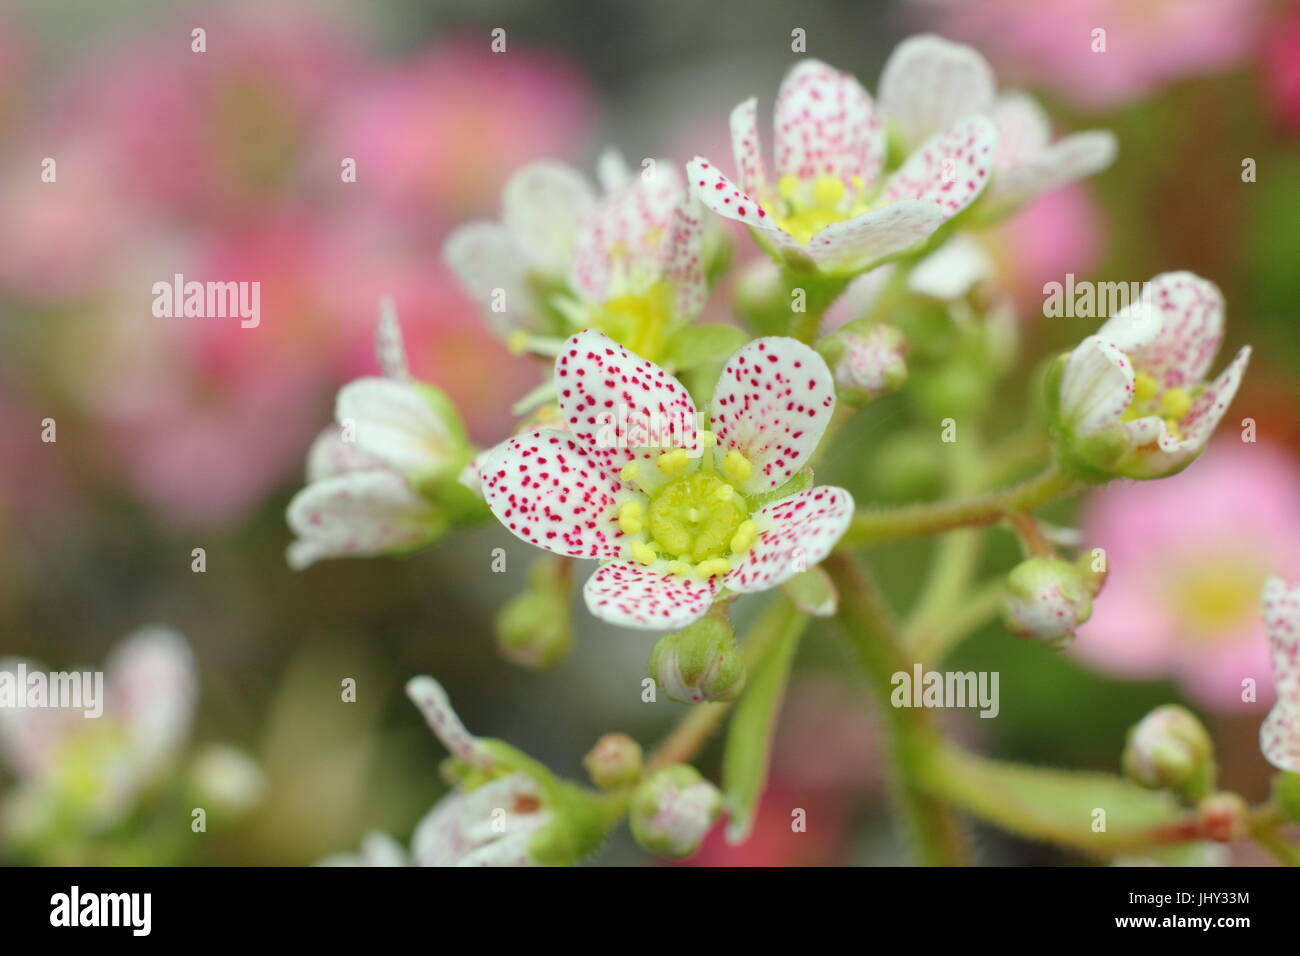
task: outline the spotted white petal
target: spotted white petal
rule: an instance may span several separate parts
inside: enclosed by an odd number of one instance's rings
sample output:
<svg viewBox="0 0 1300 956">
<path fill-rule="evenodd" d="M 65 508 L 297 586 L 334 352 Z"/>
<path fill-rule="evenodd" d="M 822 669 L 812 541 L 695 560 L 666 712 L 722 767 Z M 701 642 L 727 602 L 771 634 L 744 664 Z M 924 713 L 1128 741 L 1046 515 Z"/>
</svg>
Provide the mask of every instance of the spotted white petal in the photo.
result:
<svg viewBox="0 0 1300 956">
<path fill-rule="evenodd" d="M 306 478 L 309 483 L 325 478 L 357 471 L 375 470 L 385 467 L 378 459 L 362 451 L 355 441 L 345 441 L 341 429 L 336 425 L 330 425 L 319 434 L 308 451 L 306 471 Z"/>
<path fill-rule="evenodd" d="M 604 193 L 609 194 L 624 188 L 631 180 L 632 173 L 623 154 L 615 147 L 610 146 L 603 150 L 597 160 L 597 179 Z"/>
<path fill-rule="evenodd" d="M 1106 130 L 1090 130 L 1068 135 L 1009 168 L 998 171 L 990 191 L 990 200 L 997 203 L 1015 204 L 1105 170 L 1113 163 L 1118 151 L 1118 144 L 1114 134 Z"/>
<path fill-rule="evenodd" d="M 969 115 L 989 111 L 994 103 L 995 79 L 992 69 L 980 54 L 970 47 L 949 42 L 937 36 L 926 34 L 912 37 L 899 44 L 891 54 L 882 72 L 879 89 L 879 105 L 888 123 L 906 147 L 912 147 Z"/>
<path fill-rule="evenodd" d="M 997 169 L 999 175 L 1017 167 L 1034 158 L 1048 146 L 1051 140 L 1051 124 L 1047 113 L 1034 97 L 1018 91 L 1013 91 L 1000 96 L 992 114 L 998 132 Z"/>
<path fill-rule="evenodd" d="M 907 281 L 908 289 L 914 293 L 943 301 L 954 301 L 963 297 L 978 283 L 992 276 L 995 268 L 994 262 L 983 244 L 970 236 L 963 234 L 954 237 L 924 259 L 910 272 Z"/>
<path fill-rule="evenodd" d="M 402 335 L 394 301 L 387 297 L 381 302 L 380 318 L 376 328 L 375 341 L 376 356 L 381 369 L 386 377 L 401 381 L 409 380 L 410 376 Z"/>
<path fill-rule="evenodd" d="M 1140 370 L 1154 377 L 1164 387 L 1190 386 L 1205 376 L 1222 342 L 1224 329 L 1224 300 L 1217 285 L 1190 272 L 1182 271 L 1161 274 L 1150 280 L 1141 302 L 1128 307 L 1102 327 L 1099 334 L 1113 336 L 1112 325 L 1125 316 L 1145 310 L 1153 311 L 1160 316 L 1158 333 L 1136 348 L 1127 348 Z"/>
<path fill-rule="evenodd" d="M 127 738 L 130 772 L 141 780 L 156 771 L 173 756 L 188 736 L 197 697 L 197 675 L 193 652 L 179 632 L 161 627 L 151 627 L 137 632 L 116 648 L 106 663 L 106 712 L 123 727 Z"/>
<path fill-rule="evenodd" d="M 984 115 L 972 115 L 933 135 L 914 151 L 888 181 L 885 192 L 885 201 L 892 202 L 903 199 L 925 200 L 939 206 L 945 220 L 962 211 L 980 195 L 990 179 L 996 158 L 997 131 L 992 121 Z"/>
<path fill-rule="evenodd" d="M 521 772 L 493 780 L 471 791 L 457 790 L 442 799 L 417 825 L 412 842 L 412 859 L 417 866 L 530 866 L 536 864 L 527 850 L 533 835 L 550 820 L 550 813 L 542 806 L 540 788 L 536 782 Z"/>
<path fill-rule="evenodd" d="M 560 279 L 565 276 L 579 228 L 596 207 L 596 197 L 590 185 L 579 172 L 563 163 L 543 161 L 528 166 L 515 173 L 505 187 L 503 198 L 502 222 L 523 251 L 528 265 L 546 275 Z"/>
<path fill-rule="evenodd" d="M 571 436 L 609 478 L 615 478 L 626 464 L 636 459 L 651 460 L 670 449 L 683 448 L 693 453 L 698 447 L 696 409 L 690 395 L 672 375 L 653 363 L 637 356 L 601 333 L 589 330 L 574 335 L 566 342 L 555 362 L 555 384 L 560 407 Z"/>
<path fill-rule="evenodd" d="M 671 220 L 664 266 L 664 276 L 672 285 L 675 318 L 693 319 L 702 309 L 707 298 L 707 284 L 704 266 L 704 240 L 703 207 L 692 192 L 675 207 Z"/>
<path fill-rule="evenodd" d="M 387 378 L 367 377 L 352 381 L 341 389 L 336 400 L 335 417 L 345 439 L 351 435 L 360 451 L 407 476 L 417 479 L 440 472 L 450 463 L 456 442 L 450 430 L 416 385 Z"/>
<path fill-rule="evenodd" d="M 777 226 L 769 212 L 753 195 L 734 183 L 707 159 L 697 156 L 686 165 L 689 187 L 707 208 L 718 214 L 761 230 L 768 239 L 782 245 L 792 245 L 797 247 L 799 243 Z"/>
<path fill-rule="evenodd" d="M 301 570 L 322 559 L 347 556 L 364 557 L 404 551 L 426 543 L 440 529 L 440 519 L 428 501 L 413 491 L 400 474 L 385 470 L 355 472 L 329 477 L 309 484 L 295 495 L 287 510 L 287 521 L 298 538 L 288 548 L 288 562 L 296 570 Z"/>
<path fill-rule="evenodd" d="M 741 561 L 724 579 L 724 586 L 730 590 L 743 593 L 754 593 L 772 588 L 818 563 L 826 557 L 847 528 L 854 511 L 853 499 L 847 490 L 829 486 L 823 486 L 804 491 L 765 506 L 755 519 L 760 530 L 757 540 Z"/>
<path fill-rule="evenodd" d="M 677 629 L 702 617 L 708 610 L 718 589 L 717 578 L 706 579 L 669 573 L 663 561 L 652 567 L 626 561 L 615 561 L 603 565 L 589 578 L 584 587 L 584 598 L 591 614 L 609 623 L 624 627 L 667 631 Z"/>
<path fill-rule="evenodd" d="M 757 195 L 765 195 L 769 188 L 757 119 L 757 99 L 752 97 L 735 106 L 730 115 L 730 131 L 734 160 L 740 184 L 745 191 Z"/>
<path fill-rule="evenodd" d="M 599 202 L 577 229 L 573 243 L 569 274 L 573 286 L 589 301 L 602 302 L 625 295 L 640 293 L 662 277 L 665 265 L 667 235 L 675 212 L 686 196 L 677 167 L 668 160 L 656 160 L 654 166 Z"/>
<path fill-rule="evenodd" d="M 475 221 L 463 225 L 454 230 L 443 245 L 444 259 L 466 293 L 484 312 L 498 334 L 504 336 L 517 329 L 536 330 L 542 326 L 541 312 L 529 284 L 526 253 L 509 229 L 497 222 Z"/>
<path fill-rule="evenodd" d="M 21 778 L 36 779 L 43 777 L 56 765 L 65 745 L 87 722 L 80 711 L 46 707 L 20 707 L 0 706 L 0 753 L 13 771 Z M 25 693 L 26 688 L 18 684 L 18 675 L 44 671 L 46 666 L 35 661 L 13 657 L 0 658 L 0 680 L 12 681 L 16 693 Z"/>
<path fill-rule="evenodd" d="M 1070 355 L 1061 381 L 1060 404 L 1062 419 L 1075 435 L 1081 437 L 1089 435 L 1118 422 L 1132 402 L 1135 391 L 1135 375 L 1132 363 L 1123 351 L 1097 334 L 1086 338 Z"/>
<path fill-rule="evenodd" d="M 823 358 L 807 345 L 788 337 L 765 337 L 746 344 L 729 359 L 718 380 L 712 400 L 712 428 L 717 438 L 717 452 L 721 456 L 734 449 L 744 455 L 753 466 L 753 473 L 739 487 L 748 494 L 777 489 L 806 466 L 832 415 L 835 403 L 834 380 Z"/>
<path fill-rule="evenodd" d="M 774 113 L 775 129 L 776 167 L 779 176 L 792 176 L 802 181 L 828 175 L 848 184 L 858 180 L 868 189 L 876 180 L 884 161 L 884 143 L 880 120 L 867 93 L 853 76 L 838 71 L 816 59 L 804 59 L 789 70 L 779 90 Z M 742 173 L 742 183 L 749 179 Z"/>
<path fill-rule="evenodd" d="M 1262 613 L 1269 639 L 1277 701 L 1261 728 L 1261 748 L 1266 759 L 1278 769 L 1300 774 L 1300 586 L 1291 587 L 1281 578 L 1269 578 L 1261 594 Z"/>
<path fill-rule="evenodd" d="M 469 733 L 452 706 L 445 690 L 439 682 L 429 676 L 419 676 L 409 680 L 406 685 L 406 694 L 420 710 L 431 730 L 452 756 L 471 766 L 487 769 L 492 766 L 491 760 L 475 736 Z"/>
<path fill-rule="evenodd" d="M 571 557 L 602 559 L 617 557 L 623 551 L 615 506 L 620 487 L 614 475 L 571 434 L 553 429 L 540 429 L 510 438 L 488 456 L 481 475 L 483 493 L 488 506 L 503 525 L 522 540 L 555 553 Z"/>
</svg>

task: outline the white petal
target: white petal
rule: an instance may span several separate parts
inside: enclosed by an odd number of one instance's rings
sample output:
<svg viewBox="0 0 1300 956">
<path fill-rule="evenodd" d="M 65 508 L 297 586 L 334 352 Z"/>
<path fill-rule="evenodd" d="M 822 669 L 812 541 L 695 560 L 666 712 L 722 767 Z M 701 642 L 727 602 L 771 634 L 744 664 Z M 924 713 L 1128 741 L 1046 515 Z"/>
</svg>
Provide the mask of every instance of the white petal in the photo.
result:
<svg viewBox="0 0 1300 956">
<path fill-rule="evenodd" d="M 406 685 L 407 696 L 420 710 L 433 733 L 447 749 L 451 755 L 467 764 L 482 768 L 491 767 L 491 761 L 482 748 L 477 738 L 469 733 L 452 706 L 445 690 L 439 682 L 429 676 L 419 676 L 409 680 Z"/>
<path fill-rule="evenodd" d="M 982 243 L 968 235 L 962 234 L 952 238 L 916 265 L 907 280 L 908 289 L 914 293 L 943 301 L 954 301 L 963 297 L 978 283 L 992 276 L 995 264 Z"/>
<path fill-rule="evenodd" d="M 711 417 L 719 458 L 734 449 L 744 455 L 753 464 L 753 475 L 739 486 L 743 492 L 754 493 L 778 488 L 805 467 L 833 414 L 835 399 L 834 380 L 823 358 L 813 349 L 790 337 L 765 337 L 750 342 L 735 353 L 723 369 L 714 392 Z"/>
<path fill-rule="evenodd" d="M 410 549 L 426 542 L 439 528 L 438 517 L 430 504 L 412 490 L 400 474 L 385 470 L 353 473 L 326 478 L 308 485 L 293 498 L 287 510 L 288 523 L 299 539 L 290 546 L 288 557 L 291 567 L 299 571 L 320 559 L 350 556 L 364 557 Z"/>
<path fill-rule="evenodd" d="M 756 99 L 752 97 L 735 107 L 730 115 L 730 132 L 734 159 L 741 188 L 747 192 L 756 195 L 765 195 L 769 188 L 756 116 Z"/>
<path fill-rule="evenodd" d="M 443 248 L 444 259 L 464 290 L 484 312 L 498 334 L 505 335 L 517 328 L 537 330 L 541 324 L 540 312 L 529 285 L 526 253 L 507 228 L 496 222 L 476 221 L 460 226 L 448 237 Z"/>
<path fill-rule="evenodd" d="M 153 627 L 137 632 L 117 648 L 106 663 L 106 709 L 125 726 L 130 744 L 130 758 L 133 772 L 143 775 L 150 774 L 171 758 L 188 736 L 197 697 L 197 674 L 193 653 L 181 634 L 171 629 Z"/>
<path fill-rule="evenodd" d="M 1085 339 L 1070 355 L 1061 382 L 1061 416 L 1076 436 L 1083 437 L 1118 422 L 1133 401 L 1135 376 L 1131 361 L 1119 348 L 1095 335 Z"/>
<path fill-rule="evenodd" d="M 621 627 L 667 631 L 677 629 L 700 618 L 708 611 L 718 587 L 716 578 L 703 579 L 672 574 L 660 567 L 647 567 L 633 562 L 617 561 L 603 565 L 589 578 L 584 587 L 584 599 L 592 615 Z"/>
<path fill-rule="evenodd" d="M 896 253 L 909 249 L 932 235 L 945 221 L 945 214 L 938 205 L 927 200 L 902 199 L 855 217 L 826 226 L 812 237 L 806 251 L 826 272 L 853 273 Z"/>
<path fill-rule="evenodd" d="M 577 171 L 561 162 L 542 161 L 523 168 L 511 178 L 504 189 L 502 222 L 525 252 L 529 264 L 542 273 L 556 277 L 566 276 L 574 242 L 580 225 L 595 208 L 596 198 L 585 178 Z"/>
<path fill-rule="evenodd" d="M 438 472 L 447 466 L 451 458 L 454 439 L 444 422 L 415 385 L 384 378 L 368 377 L 350 382 L 340 390 L 336 402 L 335 417 L 345 436 L 352 428 L 359 450 L 407 476 L 418 479 Z"/>
<path fill-rule="evenodd" d="M 791 175 L 805 181 L 821 176 L 832 176 L 847 184 L 859 178 L 867 188 L 874 184 L 884 161 L 884 141 L 880 121 L 869 96 L 855 78 L 814 59 L 804 59 L 794 65 L 787 74 L 778 93 L 775 111 L 776 168 L 779 176 Z"/>
<path fill-rule="evenodd" d="M 1114 134 L 1106 130 L 1090 130 L 1069 135 L 1008 167 L 999 170 L 990 189 L 990 200 L 997 203 L 1019 203 L 1104 170 L 1112 164 L 1118 152 L 1118 144 Z"/>
<path fill-rule="evenodd" d="M 759 537 L 740 563 L 724 580 L 724 586 L 730 590 L 743 593 L 754 593 L 772 588 L 815 565 L 827 556 L 844 533 L 853 516 L 854 504 L 850 493 L 840 488 L 825 486 L 808 490 L 765 506 L 755 520 L 760 530 Z"/>
<path fill-rule="evenodd" d="M 925 200 L 937 204 L 946 221 L 973 203 L 990 181 L 996 157 L 997 131 L 991 120 L 982 115 L 974 115 L 962 120 L 932 137 L 919 147 L 890 178 L 886 187 L 885 200 L 891 202 L 903 199 Z"/>
<path fill-rule="evenodd" d="M 356 471 L 368 471 L 383 467 L 379 460 L 361 451 L 356 442 L 343 441 L 341 429 L 336 425 L 330 425 L 320 433 L 309 450 L 307 457 L 306 478 L 309 483 L 324 478 Z"/>
<path fill-rule="evenodd" d="M 955 44 L 933 35 L 918 35 L 905 40 L 896 47 L 883 69 L 879 87 L 880 108 L 891 127 L 897 131 L 906 146 L 912 147 L 970 114 L 990 110 L 994 102 L 995 81 L 993 71 L 983 57 L 971 47 Z"/>
</svg>

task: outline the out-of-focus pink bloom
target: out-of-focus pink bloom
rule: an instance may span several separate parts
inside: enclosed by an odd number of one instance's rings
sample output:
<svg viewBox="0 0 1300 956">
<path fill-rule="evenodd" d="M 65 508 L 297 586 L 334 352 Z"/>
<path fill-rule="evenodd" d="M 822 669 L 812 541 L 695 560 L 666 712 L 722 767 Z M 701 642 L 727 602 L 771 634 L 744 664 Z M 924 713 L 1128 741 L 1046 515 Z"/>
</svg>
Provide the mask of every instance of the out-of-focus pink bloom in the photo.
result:
<svg viewBox="0 0 1300 956">
<path fill-rule="evenodd" d="M 452 39 L 429 49 L 415 59 L 372 71 L 339 102 L 321 157 L 337 183 L 341 159 L 351 156 L 357 163 L 356 185 L 348 186 L 360 195 L 379 198 L 392 212 L 426 224 L 431 220 L 444 224 L 493 207 L 501 183 L 515 168 L 543 156 L 569 158 L 583 152 L 594 108 L 590 90 L 575 69 L 557 54 L 510 45 L 508 54 L 492 53 L 486 37 Z"/>
<path fill-rule="evenodd" d="M 993 230 L 988 248 L 992 251 L 999 277 L 1019 306 L 1021 315 L 1031 320 L 1034 314 L 1041 314 L 1044 283 L 1062 280 L 1065 273 L 1086 274 L 1097 260 L 1102 236 L 1101 216 L 1088 189 L 1080 184 L 1073 184 L 1044 194 L 1025 206 L 1013 217 Z"/>
<path fill-rule="evenodd" d="M 1279 21 L 1270 25 L 1264 48 L 1262 66 L 1269 100 L 1278 122 L 1289 132 L 1300 133 L 1300 2 L 1291 5 Z"/>
<path fill-rule="evenodd" d="M 827 799 L 825 795 L 814 790 L 793 787 L 786 781 L 773 777 L 769 781 L 755 814 L 753 831 L 745 842 L 734 846 L 725 842 L 724 827 L 715 827 L 703 841 L 699 850 L 683 863 L 692 866 L 808 866 L 841 864 L 845 862 L 846 836 L 849 814 L 845 803 Z"/>
<path fill-rule="evenodd" d="M 1132 101 L 1177 78 L 1213 72 L 1240 63 L 1252 50 L 1264 5 L 1258 0 L 974 0 L 916 0 L 931 22 L 944 33 L 970 42 L 996 62 L 1000 73 L 1019 83 L 1049 87 L 1084 107 L 1101 109 Z M 1105 52 L 1094 52 L 1094 34 L 1104 29 Z"/>
<path fill-rule="evenodd" d="M 1265 444 L 1246 444 L 1225 436 L 1184 473 L 1157 483 L 1115 484 L 1095 492 L 1083 512 L 1082 525 L 1087 543 L 1105 550 L 1109 577 L 1091 618 L 1079 631 L 1071 653 L 1102 671 L 1137 679 L 1173 678 L 1179 682 L 1189 696 L 1205 706 L 1223 711 L 1242 710 L 1242 680 L 1252 678 L 1263 690 L 1269 686 L 1268 643 L 1258 609 L 1258 594 L 1269 575 L 1300 578 L 1300 464 L 1278 449 Z"/>
</svg>

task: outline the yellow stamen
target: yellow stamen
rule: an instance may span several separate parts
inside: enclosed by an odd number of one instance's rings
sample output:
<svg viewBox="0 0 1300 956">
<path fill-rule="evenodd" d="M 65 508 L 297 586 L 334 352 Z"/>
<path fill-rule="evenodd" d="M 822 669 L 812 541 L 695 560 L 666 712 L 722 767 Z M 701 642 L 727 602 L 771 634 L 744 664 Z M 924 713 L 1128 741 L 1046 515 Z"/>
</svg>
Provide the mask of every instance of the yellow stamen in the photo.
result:
<svg viewBox="0 0 1300 956">
<path fill-rule="evenodd" d="M 733 483 L 746 481 L 753 473 L 753 465 L 742 453 L 733 449 L 725 455 L 722 465 L 723 471 Z"/>
<path fill-rule="evenodd" d="M 747 551 L 752 545 L 756 537 L 756 526 L 754 520 L 744 520 L 731 538 L 730 547 L 733 554 L 740 555 Z"/>
<path fill-rule="evenodd" d="M 1185 388 L 1175 387 L 1166 390 L 1160 397 L 1161 416 L 1174 422 L 1181 421 L 1190 409 L 1193 403 L 1192 397 Z"/>
<path fill-rule="evenodd" d="M 725 558 L 712 558 L 700 562 L 695 569 L 696 573 L 702 578 L 706 579 L 711 577 L 724 575 L 730 571 L 730 562 Z"/>
<path fill-rule="evenodd" d="M 827 175 L 818 178 L 813 187 L 813 194 L 814 200 L 819 206 L 830 207 L 836 206 L 843 200 L 846 190 L 843 181 L 836 177 Z"/>
<path fill-rule="evenodd" d="M 693 569 L 689 563 L 684 561 L 676 560 L 669 563 L 668 568 L 670 573 L 682 576 L 687 576 L 691 574 Z"/>
<path fill-rule="evenodd" d="M 784 199 L 789 200 L 793 200 L 799 191 L 799 181 L 795 176 L 787 174 L 781 177 L 778 182 L 778 193 Z"/>
<path fill-rule="evenodd" d="M 660 471 L 669 476 L 678 476 L 684 473 L 689 464 L 689 456 L 685 449 L 677 449 L 660 455 L 657 461 L 657 465 Z"/>
<path fill-rule="evenodd" d="M 735 496 L 735 490 L 733 486 L 725 484 L 720 486 L 714 491 L 714 496 L 718 501 L 723 502 L 729 501 Z"/>
<path fill-rule="evenodd" d="M 653 544 L 642 541 L 636 541 L 631 544 L 630 548 L 633 558 L 643 565 L 650 565 L 654 563 L 658 556 L 656 548 Z"/>
<path fill-rule="evenodd" d="M 620 477 L 623 482 L 631 482 L 636 478 L 640 471 L 641 465 L 639 461 L 633 461 L 624 465 L 620 472 Z"/>
<path fill-rule="evenodd" d="M 1158 383 L 1153 377 L 1146 373 L 1142 372 L 1138 372 L 1135 377 L 1135 391 L 1134 400 L 1137 402 L 1144 402 L 1154 397 L 1158 389 Z"/>
</svg>

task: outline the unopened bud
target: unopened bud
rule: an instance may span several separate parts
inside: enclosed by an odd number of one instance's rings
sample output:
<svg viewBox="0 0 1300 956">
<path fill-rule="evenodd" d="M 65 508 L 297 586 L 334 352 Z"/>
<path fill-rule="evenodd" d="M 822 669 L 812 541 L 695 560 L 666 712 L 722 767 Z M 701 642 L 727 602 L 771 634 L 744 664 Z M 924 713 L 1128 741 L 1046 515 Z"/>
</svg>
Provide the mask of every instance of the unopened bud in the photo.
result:
<svg viewBox="0 0 1300 956">
<path fill-rule="evenodd" d="M 603 789 L 610 789 L 631 785 L 640 777 L 642 770 L 642 748 L 633 738 L 621 733 L 610 733 L 602 736 L 582 761 L 595 785 Z"/>
<path fill-rule="evenodd" d="M 663 768 L 641 783 L 634 791 L 629 812 L 629 823 L 634 836 L 641 847 L 654 854 L 675 859 L 683 858 L 695 852 L 700 843 L 720 814 L 722 806 L 722 794 L 692 766 L 679 764 Z"/>
<path fill-rule="evenodd" d="M 543 558 L 534 564 L 530 571 L 528 588 L 508 601 L 496 615 L 495 628 L 498 649 L 503 657 L 513 663 L 530 668 L 547 668 L 565 657 L 573 645 L 566 572 L 562 559 Z"/>
<path fill-rule="evenodd" d="M 671 698 L 682 702 L 723 701 L 734 699 L 743 687 L 745 674 L 743 660 L 736 646 L 730 624 L 724 617 L 711 615 L 695 622 L 679 632 L 662 637 L 654 646 L 648 662 L 648 673 Z"/>
<path fill-rule="evenodd" d="M 1228 842 L 1246 834 L 1249 810 L 1244 800 L 1237 794 L 1225 791 L 1216 793 L 1204 799 L 1197 808 L 1197 821 L 1200 832 L 1205 838 L 1221 842 Z"/>
<path fill-rule="evenodd" d="M 906 355 L 908 343 L 902 332 L 893 326 L 857 320 L 850 322 L 817 344 L 818 350 L 826 360 L 832 372 L 839 396 L 848 402 L 862 403 L 897 390 L 907 381 Z"/>
<path fill-rule="evenodd" d="M 1039 640 L 1055 648 L 1066 647 L 1073 639 L 1075 629 L 1090 618 L 1092 607 L 1091 585 L 1074 564 L 1055 557 L 1034 557 L 1020 563 L 1008 576 L 1003 612 L 1004 621 L 1009 631 L 1018 636 Z"/>
<path fill-rule="evenodd" d="M 1213 746 L 1210 736 L 1196 716 L 1184 707 L 1177 705 L 1165 705 L 1155 709 L 1130 730 L 1122 758 L 1122 765 L 1126 776 L 1145 787 L 1156 789 L 1173 789 L 1195 796 L 1205 795 L 1213 784 L 1214 773 Z"/>
</svg>

